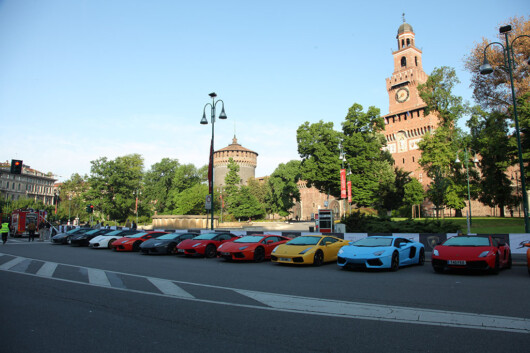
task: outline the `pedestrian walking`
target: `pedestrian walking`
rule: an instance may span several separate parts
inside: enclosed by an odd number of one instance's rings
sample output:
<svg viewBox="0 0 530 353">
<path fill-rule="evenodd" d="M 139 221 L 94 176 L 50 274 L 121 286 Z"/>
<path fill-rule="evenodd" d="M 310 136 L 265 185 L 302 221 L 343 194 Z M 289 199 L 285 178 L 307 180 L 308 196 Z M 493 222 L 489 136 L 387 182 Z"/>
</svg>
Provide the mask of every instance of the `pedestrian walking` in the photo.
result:
<svg viewBox="0 0 530 353">
<path fill-rule="evenodd" d="M 7 241 L 7 239 L 9 231 L 9 224 L 7 221 L 7 220 L 2 221 L 2 222 L 0 231 L 3 244 L 4 244 L 4 246 Z"/>
<path fill-rule="evenodd" d="M 51 235 L 50 231 L 51 225 L 49 222 L 46 222 L 46 227 L 45 236 L 46 240 L 49 240 L 50 238 L 50 233 Z"/>
<path fill-rule="evenodd" d="M 30 222 L 27 227 L 28 232 L 29 236 L 28 240 L 29 242 L 34 241 L 36 227 L 35 224 L 36 223 Z"/>
<path fill-rule="evenodd" d="M 137 223 L 136 225 L 135 221 L 133 221 L 132 224 L 131 228 L 134 230 L 138 229 L 137 228 Z"/>
<path fill-rule="evenodd" d="M 44 220 L 41 220 L 41 221 L 38 225 L 39 241 L 44 241 L 45 231 L 45 224 Z"/>
</svg>

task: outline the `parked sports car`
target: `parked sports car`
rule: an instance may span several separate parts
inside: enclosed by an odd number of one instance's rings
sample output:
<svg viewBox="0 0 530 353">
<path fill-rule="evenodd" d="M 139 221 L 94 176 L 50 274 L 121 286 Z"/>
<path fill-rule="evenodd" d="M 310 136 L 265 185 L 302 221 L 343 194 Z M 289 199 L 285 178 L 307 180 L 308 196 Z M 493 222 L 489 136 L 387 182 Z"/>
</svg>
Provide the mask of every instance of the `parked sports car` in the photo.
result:
<svg viewBox="0 0 530 353">
<path fill-rule="evenodd" d="M 318 266 L 326 262 L 336 261 L 338 250 L 349 243 L 345 240 L 331 236 L 325 236 L 311 235 L 309 236 L 299 236 L 283 244 L 277 246 L 272 252 L 271 257 L 271 261 L 279 263 L 294 264 L 311 264 Z"/>
<path fill-rule="evenodd" d="M 143 232 L 130 235 L 120 238 L 114 241 L 111 245 L 113 250 L 118 251 L 139 251 L 140 246 L 143 242 L 148 240 L 152 238 L 157 238 L 168 233 L 161 231 L 150 231 L 146 232 Z"/>
<path fill-rule="evenodd" d="M 88 246 L 90 240 L 96 237 L 96 236 L 108 233 L 112 231 L 111 229 L 95 229 L 81 234 L 77 234 L 72 236 L 69 241 L 70 245 L 84 246 Z"/>
<path fill-rule="evenodd" d="M 270 259 L 271 251 L 277 246 L 290 240 L 292 238 L 276 235 L 271 235 L 265 234 L 263 235 L 250 235 L 239 238 L 232 241 L 221 244 L 217 249 L 218 256 L 227 260 L 252 260 L 256 262 L 260 262 L 266 259 Z"/>
<path fill-rule="evenodd" d="M 356 268 L 384 268 L 396 271 L 402 266 L 417 264 L 422 266 L 425 261 L 425 254 L 424 245 L 399 236 L 370 236 L 359 240 L 341 248 L 338 253 L 337 265 L 347 269 Z"/>
<path fill-rule="evenodd" d="M 527 259 L 527 265 L 529 275 L 530 273 L 530 243 L 523 244 L 525 245 L 523 246 L 528 247 L 526 255 Z"/>
<path fill-rule="evenodd" d="M 108 233 L 101 235 L 95 237 L 89 241 L 89 247 L 94 248 L 105 248 L 112 249 L 111 244 L 116 240 L 125 236 L 135 234 L 140 232 L 136 230 L 115 230 Z"/>
<path fill-rule="evenodd" d="M 489 236 L 455 236 L 438 245 L 433 249 L 432 258 L 432 265 L 435 272 L 440 273 L 447 269 L 487 270 L 497 274 L 500 268 L 510 268 L 512 264 L 512 260 L 511 251 L 509 245 L 505 243 L 504 239 L 496 238 Z"/>
<path fill-rule="evenodd" d="M 76 229 L 71 229 L 71 230 L 64 233 L 60 233 L 55 235 L 51 238 L 52 243 L 57 244 L 68 244 L 71 236 L 78 234 L 81 234 L 89 231 L 93 229 L 90 228 L 74 228 Z"/>
<path fill-rule="evenodd" d="M 177 245 L 177 251 L 179 254 L 183 254 L 187 256 L 203 256 L 209 258 L 217 257 L 217 247 L 223 243 L 237 239 L 237 236 L 227 232 L 213 232 L 211 233 L 204 233 L 192 239 L 185 240 Z"/>
<path fill-rule="evenodd" d="M 140 246 L 140 252 L 144 254 L 170 254 L 174 253 L 178 244 L 184 240 L 189 239 L 196 237 L 199 233 L 168 233 L 154 239 L 150 239 L 144 242 Z"/>
</svg>

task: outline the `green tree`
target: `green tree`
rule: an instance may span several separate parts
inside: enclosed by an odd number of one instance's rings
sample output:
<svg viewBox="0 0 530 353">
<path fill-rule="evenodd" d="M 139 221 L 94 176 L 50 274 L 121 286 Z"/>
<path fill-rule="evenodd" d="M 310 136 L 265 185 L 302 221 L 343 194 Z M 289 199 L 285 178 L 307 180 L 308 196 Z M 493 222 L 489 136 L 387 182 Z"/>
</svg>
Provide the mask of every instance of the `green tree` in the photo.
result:
<svg viewBox="0 0 530 353">
<path fill-rule="evenodd" d="M 177 170 L 180 165 L 177 159 L 163 158 L 160 162 L 153 164 L 149 170 L 145 173 L 144 177 L 143 200 L 151 204 L 154 211 L 161 212 L 167 211 L 169 200 L 168 200 L 170 191 L 174 188 L 174 182 Z"/>
<path fill-rule="evenodd" d="M 74 172 L 70 178 L 62 183 L 60 190 L 60 197 L 61 201 L 59 204 L 59 215 L 61 219 L 68 219 L 69 214 L 71 219 L 78 217 L 82 220 L 88 220 L 88 215 L 86 209 L 88 202 L 86 202 L 83 195 L 89 189 L 89 184 L 87 181 L 88 176 L 82 176 Z"/>
<path fill-rule="evenodd" d="M 133 154 L 119 157 L 114 160 L 109 160 L 105 157 L 103 157 L 91 162 L 91 171 L 88 180 L 90 187 L 84 194 L 85 199 L 95 205 L 95 212 L 106 216 L 108 220 L 113 220 L 124 221 L 134 213 L 135 205 L 135 198 L 134 193 L 140 189 L 143 175 L 143 158 L 138 154 Z"/>
<path fill-rule="evenodd" d="M 410 207 L 414 205 L 420 205 L 424 201 L 425 197 L 425 193 L 422 184 L 415 178 L 411 178 L 409 182 L 404 185 L 404 190 L 403 203 Z"/>
<path fill-rule="evenodd" d="M 250 188 L 247 186 L 241 186 L 237 192 L 231 196 L 230 200 L 231 200 L 229 211 L 235 218 L 240 219 L 260 218 L 264 216 L 264 211 L 263 207 L 256 198 L 250 191 Z"/>
<path fill-rule="evenodd" d="M 332 195 L 337 197 L 340 196 L 340 184 L 339 175 L 340 165 L 338 144 L 342 135 L 333 129 L 333 122 L 325 123 L 322 121 L 312 124 L 306 122 L 297 129 L 297 135 L 298 153 L 302 159 L 301 166 L 301 170 L 302 178 L 307 181 L 307 187 L 316 187 L 320 192 Z"/>
<path fill-rule="evenodd" d="M 172 181 L 172 187 L 168 194 L 168 201 L 167 210 L 174 210 L 168 212 L 172 212 L 178 208 L 179 203 L 178 199 L 182 192 L 189 189 L 194 186 L 204 181 L 204 169 L 198 169 L 192 164 L 187 164 L 185 165 L 179 165 L 176 169 Z M 165 211 L 166 213 L 169 211 Z"/>
<path fill-rule="evenodd" d="M 301 162 L 293 159 L 285 164 L 281 163 L 270 176 L 268 182 L 268 192 L 266 196 L 266 202 L 273 214 L 276 213 L 283 217 L 288 216 L 292 208 L 296 202 L 300 201 L 300 194 L 297 183 L 300 180 L 301 176 L 300 168 Z"/>
<path fill-rule="evenodd" d="M 182 215 L 191 215 L 206 214 L 205 203 L 205 199 L 208 194 L 208 187 L 206 184 L 196 183 L 196 184 L 184 190 L 179 193 L 174 195 L 174 199 L 173 202 L 174 208 L 172 211 L 173 214 Z"/>
<path fill-rule="evenodd" d="M 350 179 L 352 184 L 352 202 L 360 206 L 371 206 L 384 203 L 379 191 L 383 190 L 392 191 L 395 178 L 392 165 L 394 161 L 389 153 L 382 148 L 386 145 L 386 140 L 382 132 L 384 128 L 384 120 L 380 116 L 380 109 L 370 106 L 365 113 L 362 106 L 358 104 L 354 104 L 349 108 L 348 113 L 342 125 L 342 143 L 346 157 L 346 165 L 350 167 L 351 171 Z M 339 180 L 337 170 L 335 180 Z"/>
<path fill-rule="evenodd" d="M 512 191 L 511 181 L 506 173 L 509 167 L 515 163 L 516 159 L 516 150 L 515 139 L 509 135 L 509 131 L 508 120 L 505 114 L 497 111 L 488 114 L 477 107 L 472 117 L 468 122 L 473 138 L 473 145 L 481 157 L 479 163 L 482 174 L 479 183 L 479 200 L 483 203 L 491 207 L 499 207 L 501 217 L 504 217 L 504 210 L 505 206 L 511 206 L 515 205 L 516 201 Z"/>
</svg>

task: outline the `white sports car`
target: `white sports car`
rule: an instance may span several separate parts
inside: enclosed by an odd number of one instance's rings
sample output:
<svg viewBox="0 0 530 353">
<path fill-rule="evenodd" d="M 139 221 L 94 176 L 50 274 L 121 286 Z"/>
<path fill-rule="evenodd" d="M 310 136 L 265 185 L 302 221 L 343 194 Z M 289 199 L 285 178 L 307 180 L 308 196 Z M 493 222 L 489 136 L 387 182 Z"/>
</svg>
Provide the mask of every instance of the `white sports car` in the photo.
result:
<svg viewBox="0 0 530 353">
<path fill-rule="evenodd" d="M 116 230 L 109 233 L 95 237 L 89 243 L 89 247 L 94 248 L 106 248 L 111 249 L 111 244 L 116 240 L 125 236 L 138 233 L 138 230 Z"/>
</svg>

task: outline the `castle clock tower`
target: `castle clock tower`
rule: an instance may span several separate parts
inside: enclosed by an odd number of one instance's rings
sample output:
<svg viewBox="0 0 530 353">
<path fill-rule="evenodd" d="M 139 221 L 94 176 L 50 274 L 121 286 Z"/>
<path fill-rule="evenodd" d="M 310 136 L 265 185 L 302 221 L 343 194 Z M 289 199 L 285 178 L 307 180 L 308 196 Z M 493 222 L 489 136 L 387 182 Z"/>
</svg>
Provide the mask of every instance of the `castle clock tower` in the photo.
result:
<svg viewBox="0 0 530 353">
<path fill-rule="evenodd" d="M 385 134 L 387 142 L 387 150 L 392 154 L 396 166 L 410 172 L 412 177 L 416 178 L 426 186 L 430 181 L 423 172 L 418 163 L 421 153 L 418 148 L 418 143 L 426 133 L 435 129 L 437 125 L 437 117 L 432 114 L 425 116 L 425 109 L 426 105 L 420 97 L 417 86 L 426 82 L 428 76 L 422 69 L 422 51 L 415 46 L 415 34 L 412 27 L 403 19 L 403 24 L 398 28 L 397 37 L 398 49 L 393 52 L 394 70 L 391 77 L 386 79 L 386 86 L 389 97 L 389 113 L 383 117 L 385 121 Z"/>
</svg>

